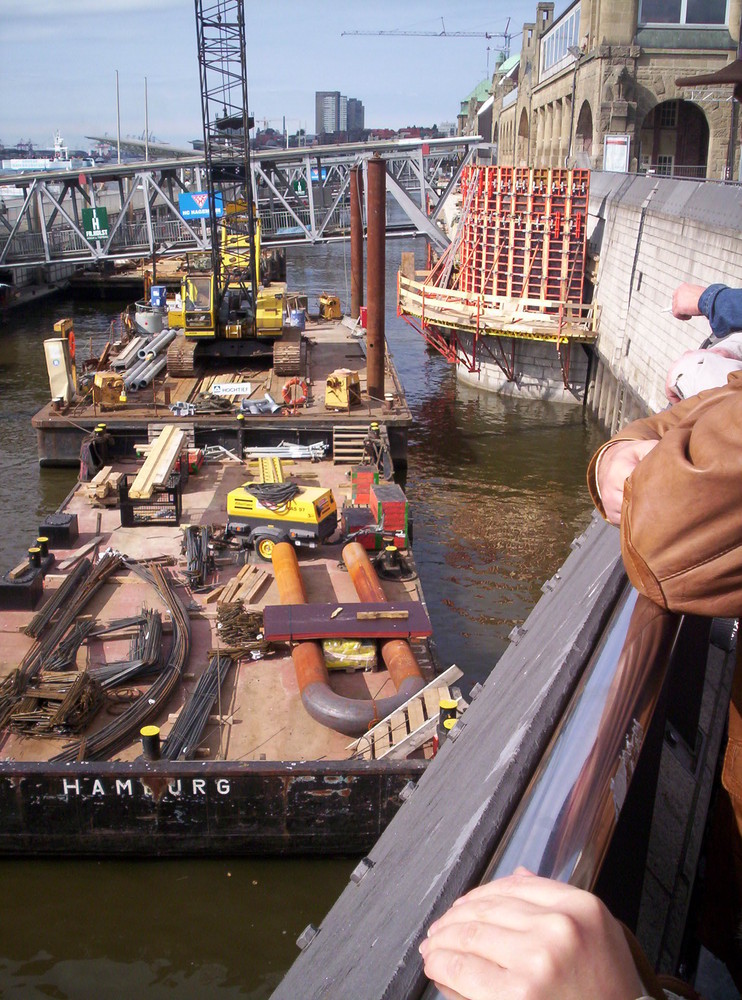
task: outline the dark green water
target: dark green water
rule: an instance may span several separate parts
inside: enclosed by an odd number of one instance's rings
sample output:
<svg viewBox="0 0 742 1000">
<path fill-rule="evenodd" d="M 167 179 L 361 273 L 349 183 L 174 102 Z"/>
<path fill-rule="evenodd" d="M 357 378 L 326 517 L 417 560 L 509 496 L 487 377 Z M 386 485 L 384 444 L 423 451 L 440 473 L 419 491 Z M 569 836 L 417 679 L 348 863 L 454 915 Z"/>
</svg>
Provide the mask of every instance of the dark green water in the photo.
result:
<svg viewBox="0 0 742 1000">
<path fill-rule="evenodd" d="M 198 998 L 267 997 L 297 953 L 294 940 L 308 922 L 318 923 L 348 880 L 355 860 L 253 860 L 217 859 L 206 861 L 0 861 L 0 996 L 17 1000 L 32 998 Z M 465 689 L 486 677 L 504 650 L 513 625 L 522 622 L 540 595 L 540 587 L 566 558 L 572 538 L 586 527 L 592 509 L 584 482 L 587 461 L 602 437 L 580 408 L 507 400 L 457 384 L 453 370 L 438 356 L 427 352 L 421 337 L 396 316 L 396 275 L 400 252 L 411 247 L 392 240 L 388 246 L 387 337 L 414 416 L 406 489 L 414 514 L 415 551 L 443 664 L 458 663 L 466 673 Z M 0 537 L 0 566 L 8 568 L 21 560 L 44 514 L 53 511 L 75 482 L 71 470 L 39 470 L 30 416 L 49 398 L 42 344 L 58 317 L 74 316 L 78 353 L 101 348 L 123 303 L 82 303 L 59 299 L 0 325 L 0 507 L 6 519 Z M 308 293 L 312 309 L 321 291 L 336 292 L 348 304 L 349 250 L 336 245 L 312 250 L 297 248 L 289 256 L 289 284 Z M 415 247 L 420 267 L 425 251 L 420 241 Z"/>
</svg>

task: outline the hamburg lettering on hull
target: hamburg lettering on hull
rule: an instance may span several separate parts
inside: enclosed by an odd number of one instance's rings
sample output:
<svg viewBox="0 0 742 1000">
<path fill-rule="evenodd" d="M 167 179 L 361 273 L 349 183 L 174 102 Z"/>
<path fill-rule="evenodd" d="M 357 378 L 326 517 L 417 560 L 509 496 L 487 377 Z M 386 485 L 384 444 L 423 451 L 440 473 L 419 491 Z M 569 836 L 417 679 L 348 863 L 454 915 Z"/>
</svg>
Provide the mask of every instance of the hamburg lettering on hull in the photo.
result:
<svg viewBox="0 0 742 1000">
<path fill-rule="evenodd" d="M 93 779 L 63 778 L 61 782 L 62 794 L 68 798 L 73 797 L 90 798 L 111 794 L 118 797 L 151 796 L 151 790 L 139 779 L 121 779 L 109 780 L 98 778 Z M 174 798 L 191 796 L 198 797 L 208 795 L 210 788 L 222 797 L 231 793 L 231 783 L 227 778 L 211 779 L 201 778 L 183 779 L 177 778 L 168 780 L 166 795 Z"/>
</svg>

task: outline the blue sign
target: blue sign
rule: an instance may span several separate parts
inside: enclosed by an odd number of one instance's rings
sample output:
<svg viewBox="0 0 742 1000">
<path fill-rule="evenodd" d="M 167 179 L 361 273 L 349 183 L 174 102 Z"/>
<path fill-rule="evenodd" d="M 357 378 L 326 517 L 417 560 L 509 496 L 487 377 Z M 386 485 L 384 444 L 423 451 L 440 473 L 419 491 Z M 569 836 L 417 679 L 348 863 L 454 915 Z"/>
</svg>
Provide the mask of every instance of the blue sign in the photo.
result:
<svg viewBox="0 0 742 1000">
<path fill-rule="evenodd" d="M 209 197 L 208 192 L 195 192 L 191 193 L 179 193 L 179 209 L 182 219 L 187 220 L 205 218 L 209 218 Z M 224 215 L 223 201 L 223 197 L 221 193 L 215 194 L 215 201 L 216 217 L 218 218 Z"/>
</svg>

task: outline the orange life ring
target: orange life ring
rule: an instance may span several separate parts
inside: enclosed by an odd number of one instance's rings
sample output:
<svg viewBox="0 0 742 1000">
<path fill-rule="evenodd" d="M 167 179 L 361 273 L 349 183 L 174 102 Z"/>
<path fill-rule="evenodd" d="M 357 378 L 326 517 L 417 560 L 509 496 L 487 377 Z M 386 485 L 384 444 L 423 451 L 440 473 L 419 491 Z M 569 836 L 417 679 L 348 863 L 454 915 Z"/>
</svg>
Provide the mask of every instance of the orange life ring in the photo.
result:
<svg viewBox="0 0 742 1000">
<path fill-rule="evenodd" d="M 286 405 L 295 407 L 302 406 L 307 402 L 308 390 L 306 381 L 298 377 L 295 377 L 288 380 L 285 384 L 282 391 L 282 396 Z M 295 396 L 292 390 L 292 386 L 299 386 L 301 393 Z"/>
<path fill-rule="evenodd" d="M 69 330 L 67 335 L 70 357 L 73 361 L 75 357 L 75 338 L 73 330 Z"/>
</svg>

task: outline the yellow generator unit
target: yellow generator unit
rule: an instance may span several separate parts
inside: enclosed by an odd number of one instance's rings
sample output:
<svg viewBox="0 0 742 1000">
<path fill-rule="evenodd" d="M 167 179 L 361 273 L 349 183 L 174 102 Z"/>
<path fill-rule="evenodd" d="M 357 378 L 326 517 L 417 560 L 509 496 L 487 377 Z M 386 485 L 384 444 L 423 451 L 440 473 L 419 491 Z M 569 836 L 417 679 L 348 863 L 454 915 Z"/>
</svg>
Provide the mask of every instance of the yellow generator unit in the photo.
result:
<svg viewBox="0 0 742 1000">
<path fill-rule="evenodd" d="M 93 390 L 93 403 L 104 409 L 113 409 L 121 405 L 120 398 L 124 390 L 123 378 L 118 374 L 111 372 L 96 372 L 94 377 Z"/>
<path fill-rule="evenodd" d="M 330 538 L 337 526 L 337 507 L 332 491 L 317 487 L 300 487 L 293 483 L 255 483 L 249 482 L 227 494 L 227 534 L 240 537 L 250 546 L 254 547 L 262 559 L 270 560 L 277 542 L 287 541 L 299 546 L 315 547 Z"/>
<path fill-rule="evenodd" d="M 338 296 L 322 293 L 319 298 L 320 315 L 324 320 L 336 319 L 340 319 L 342 315 L 340 303 Z"/>
<path fill-rule="evenodd" d="M 337 369 L 328 375 L 326 386 L 325 403 L 326 409 L 343 410 L 349 410 L 352 406 L 361 404 L 361 393 L 359 372 L 347 369 Z"/>
</svg>

